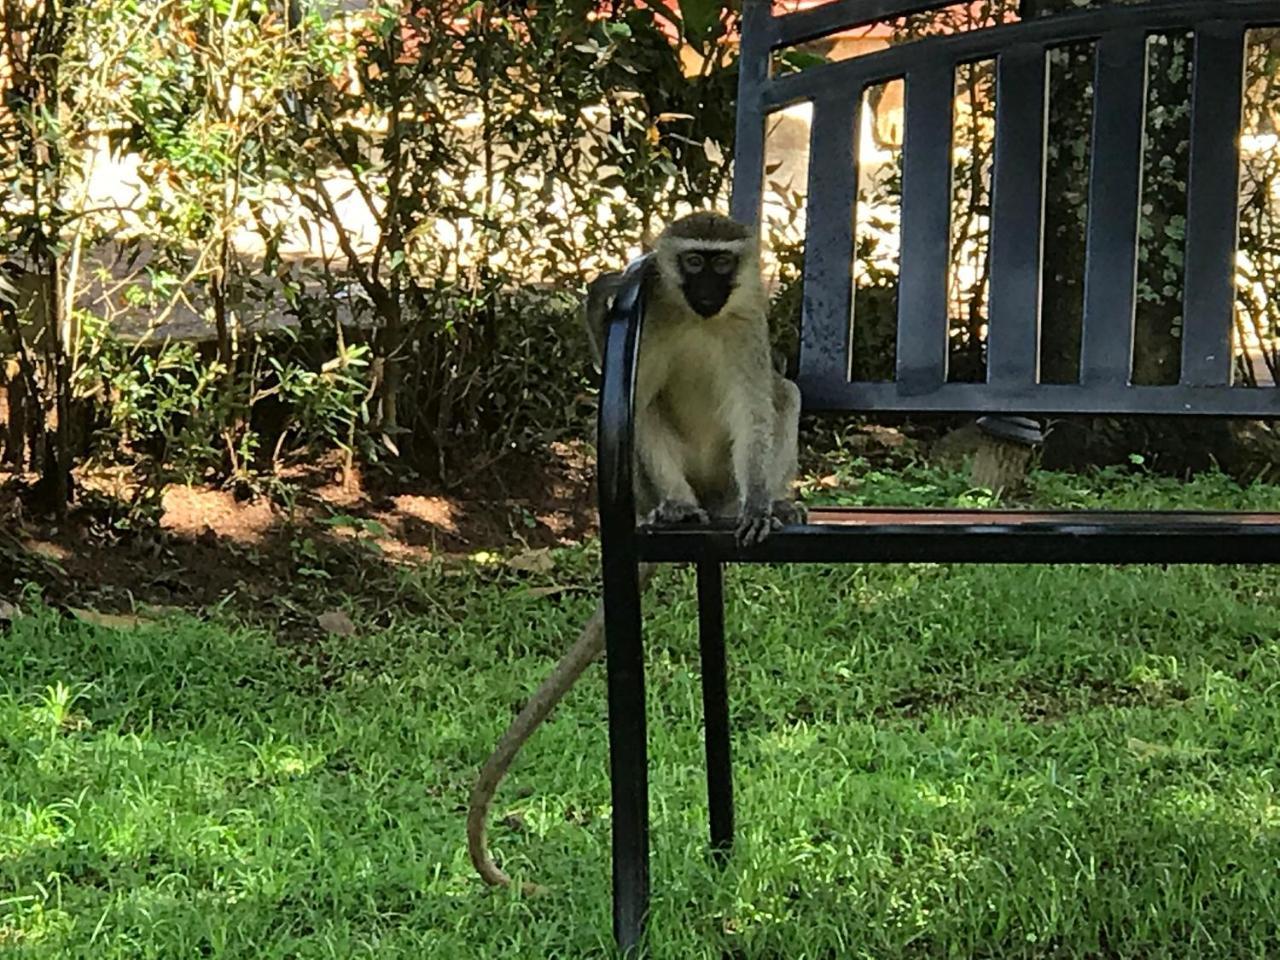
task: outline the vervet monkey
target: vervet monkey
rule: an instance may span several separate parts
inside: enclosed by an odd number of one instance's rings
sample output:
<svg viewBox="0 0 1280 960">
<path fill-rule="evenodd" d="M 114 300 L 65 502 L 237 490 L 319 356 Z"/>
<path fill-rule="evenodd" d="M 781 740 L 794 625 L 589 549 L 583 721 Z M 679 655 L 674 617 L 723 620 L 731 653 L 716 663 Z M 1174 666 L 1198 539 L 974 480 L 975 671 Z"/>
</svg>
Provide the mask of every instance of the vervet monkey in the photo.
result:
<svg viewBox="0 0 1280 960">
<path fill-rule="evenodd" d="M 796 385 L 780 376 L 771 354 L 757 244 L 752 229 L 719 214 L 702 211 L 677 220 L 666 229 L 645 259 L 646 306 L 639 351 L 635 397 L 634 485 L 638 523 L 655 524 L 704 523 L 713 517 L 736 519 L 735 537 L 741 546 L 759 543 L 783 524 L 805 521 L 805 509 L 792 499 L 790 487 L 796 473 L 800 394 Z M 573 645 L 506 730 L 482 770 L 470 798 L 467 827 L 469 854 L 481 878 L 494 885 L 508 885 L 511 879 L 487 855 L 484 825 L 493 794 L 519 749 L 589 665 L 604 651 L 604 614 L 600 604 Z M 598 368 L 602 362 L 605 323 L 610 303 L 623 282 L 623 273 L 606 273 L 590 284 L 582 310 Z M 640 565 L 641 589 L 653 571 L 652 564 Z"/>
</svg>

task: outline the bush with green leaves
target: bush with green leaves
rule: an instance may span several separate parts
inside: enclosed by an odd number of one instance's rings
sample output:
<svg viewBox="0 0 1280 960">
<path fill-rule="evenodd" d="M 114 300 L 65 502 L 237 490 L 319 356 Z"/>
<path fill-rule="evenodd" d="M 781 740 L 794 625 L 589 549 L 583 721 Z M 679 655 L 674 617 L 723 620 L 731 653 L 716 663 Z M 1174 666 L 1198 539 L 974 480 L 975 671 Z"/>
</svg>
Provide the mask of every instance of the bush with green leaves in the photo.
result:
<svg viewBox="0 0 1280 960">
<path fill-rule="evenodd" d="M 307 231 L 332 231 L 376 360 L 370 453 L 398 455 L 448 481 L 504 452 L 583 425 L 563 416 L 583 388 L 587 357 L 572 320 L 571 298 L 595 270 L 615 267 L 681 205 L 723 199 L 728 167 L 721 161 L 732 134 L 733 65 L 719 4 L 682 3 L 683 16 L 632 3 L 618 3 L 603 17 L 590 0 L 492 7 L 454 1 L 428 4 L 377 4 L 339 30 L 315 30 L 310 51 L 313 83 L 297 94 L 291 135 L 278 145 L 279 161 L 294 173 Z M 704 59 L 693 76 L 682 68 L 678 49 L 661 31 L 658 16 L 670 18 Z M 342 200 L 353 197 L 376 228 L 366 237 L 353 225 Z M 294 273 L 300 286 L 315 281 L 304 267 Z M 280 236 L 265 236 L 269 252 Z"/>
<path fill-rule="evenodd" d="M 101 458 L 121 459 L 138 467 L 150 482 L 139 489 L 139 497 L 154 503 L 166 482 L 223 478 L 252 485 L 260 475 L 274 473 L 289 445 L 350 451 L 368 393 L 368 348 L 360 344 L 339 344 L 333 355 L 320 362 L 311 361 L 291 330 L 254 335 L 239 347 L 240 368 L 230 374 L 208 347 L 189 342 L 170 342 L 151 347 L 123 342 L 92 317 L 85 323 L 75 384 L 78 394 L 95 398 L 101 411 L 95 454 Z"/>
<path fill-rule="evenodd" d="M 593 272 L 622 265 L 667 220 L 691 206 L 725 205 L 732 154 L 738 3 L 728 0 L 490 3 L 461 0 L 377 0 L 352 13 L 331 2 L 275 4 L 259 0 L 93 0 L 80 4 L 27 0 L 6 5 L 0 141 L 0 320 L 19 361 L 10 396 L 28 396 L 17 456 L 10 429 L 8 456 L 45 471 L 55 502 L 66 500 L 69 469 L 90 451 L 91 425 L 106 422 L 95 453 L 143 457 L 154 480 L 197 473 L 242 480 L 275 468 L 298 445 L 336 446 L 370 461 L 457 484 L 514 450 L 533 451 L 563 433 L 587 433 L 588 356 L 575 316 L 575 296 Z M 1176 372 L 1187 123 L 1185 40 L 1154 38 L 1138 324 L 1138 380 L 1157 383 Z M 1070 375 L 1080 306 L 1088 129 L 1088 66 L 1075 50 L 1055 53 L 1046 243 L 1046 376 Z M 984 206 L 989 202 L 990 143 L 957 160 L 955 246 L 973 260 L 976 281 L 952 292 L 958 375 L 980 374 L 985 302 Z M 1274 370 L 1275 301 L 1275 163 L 1248 160 L 1240 296 Z M 860 234 L 857 353 L 891 364 L 897 280 L 883 269 L 884 253 Z M 778 340 L 794 352 L 804 248 L 793 223 L 769 223 L 781 283 L 773 314 Z M 167 320 L 179 306 L 205 324 L 213 349 L 169 345 L 154 332 L 132 347 L 114 341 L 117 313 L 137 307 Z M 103 140 L 135 158 L 143 190 L 121 210 L 93 208 L 85 185 Z M 938 14 L 953 30 L 1006 16 L 1014 0 L 989 0 Z M 104 280 L 86 265 L 96 247 L 119 252 L 127 275 Z M 1275 42 L 1251 43 L 1257 76 L 1275 78 Z M 1022 17 L 1082 5 L 1072 0 L 1018 3 Z M 989 64 L 969 66 L 971 101 L 991 86 Z M 895 168 L 875 187 L 876 201 L 896 202 L 901 184 Z M 942 28 L 909 17 L 898 25 L 905 40 Z M 1255 115 L 1275 92 L 1272 80 L 1247 92 Z"/>
<path fill-rule="evenodd" d="M 6 210 L 0 253 L 22 247 L 47 267 L 52 301 L 93 331 L 57 340 L 65 371 L 55 393 L 107 403 L 108 441 L 122 440 L 131 457 L 150 449 L 153 477 L 208 472 L 234 478 L 275 464 L 293 439 L 339 444 L 374 459 L 453 480 L 513 449 L 527 449 L 585 424 L 572 415 L 585 388 L 588 358 L 574 318 L 574 297 L 593 270 L 617 266 L 679 209 L 725 200 L 736 80 L 730 30 L 738 14 L 717 0 L 686 0 L 673 9 L 623 0 L 602 13 L 591 0 L 509 4 L 375 2 L 353 13 L 323 1 L 277 8 L 260 0 L 161 0 L 72 7 L 31 0 L 32 19 L 8 33 L 11 60 L 38 40 L 55 73 L 38 92 L 78 111 L 73 126 L 46 123 L 35 109 L 19 117 L 25 152 L 43 157 L 43 166 L 9 175 L 15 189 L 50 184 L 22 217 Z M 142 190 L 123 210 L 87 212 L 75 206 L 79 173 L 100 137 L 136 159 Z M 171 346 L 148 335 L 138 351 L 111 340 L 120 311 L 144 307 L 163 321 L 180 306 L 207 322 L 216 350 Z M 79 251 L 110 240 L 132 271 L 104 295 L 88 296 L 94 279 L 78 273 Z M 283 404 L 298 425 L 285 435 L 259 429 Z M 339 356 L 353 383 L 334 390 L 331 363 Z M 285 321 L 293 337 L 263 339 L 262 332 Z M 700 59 L 690 72 L 672 32 Z M 64 467 L 89 451 L 82 446 L 61 453 Z"/>
</svg>

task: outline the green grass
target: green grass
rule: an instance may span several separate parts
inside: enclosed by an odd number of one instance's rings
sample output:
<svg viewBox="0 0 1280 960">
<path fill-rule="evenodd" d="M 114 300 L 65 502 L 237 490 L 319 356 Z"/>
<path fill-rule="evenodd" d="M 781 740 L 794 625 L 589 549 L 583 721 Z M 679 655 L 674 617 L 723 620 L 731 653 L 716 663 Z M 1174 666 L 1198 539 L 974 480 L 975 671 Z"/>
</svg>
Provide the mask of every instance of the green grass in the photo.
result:
<svg viewBox="0 0 1280 960">
<path fill-rule="evenodd" d="M 654 909 L 649 950 L 654 958 L 1036 957 L 1262 957 L 1280 954 L 1280 634 L 1276 603 L 1280 571 L 1237 568 L 899 567 L 733 569 L 728 584 L 740 845 L 723 873 L 707 861 L 694 605 L 687 571 L 665 574 L 648 598 Z M 218 614 L 117 631 L 66 619 L 28 596 L 25 615 L 0 636 L 0 955 L 45 958 L 583 958 L 610 955 L 608 820 L 603 672 L 595 669 L 532 742 L 498 799 L 493 844 L 507 870 L 553 888 L 541 898 L 483 888 L 463 852 L 462 817 L 472 775 L 515 708 L 545 673 L 593 604 L 591 550 L 564 551 L 551 574 L 527 576 L 493 564 L 407 573 L 399 588 L 438 611 L 415 620 L 351 602 L 361 633 L 303 649 Z M 1185 485 L 1111 472 L 1088 480 L 1037 474 L 1035 499 L 1080 505 L 1270 507 L 1280 504 L 1280 489 L 1209 478 Z M 865 473 L 853 491 L 859 503 L 975 500 L 954 475 L 914 467 L 897 474 Z M 529 587 L 574 586 L 551 596 Z"/>
</svg>

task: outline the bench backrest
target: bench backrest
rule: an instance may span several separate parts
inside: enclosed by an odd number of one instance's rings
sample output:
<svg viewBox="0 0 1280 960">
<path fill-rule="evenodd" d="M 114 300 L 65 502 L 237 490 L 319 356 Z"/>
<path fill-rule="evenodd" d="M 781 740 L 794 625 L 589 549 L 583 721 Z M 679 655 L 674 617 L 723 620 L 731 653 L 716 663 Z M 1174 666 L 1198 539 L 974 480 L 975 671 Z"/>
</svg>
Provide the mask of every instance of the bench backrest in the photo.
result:
<svg viewBox="0 0 1280 960">
<path fill-rule="evenodd" d="M 1231 386 L 1244 50 L 1248 28 L 1280 23 L 1280 4 L 1273 0 L 1160 0 L 1082 10 L 906 43 L 784 76 L 771 76 L 772 52 L 872 22 L 948 6 L 937 0 L 837 0 L 803 12 L 774 16 L 768 0 L 744 0 L 733 214 L 745 222 L 760 222 L 766 114 L 797 102 L 813 103 L 799 383 L 808 409 L 1047 413 L 1178 413 L 1280 416 L 1280 389 Z M 1192 100 L 1180 383 L 1164 386 L 1131 384 L 1149 34 L 1174 31 L 1194 33 Z M 1040 332 L 1049 50 L 1095 40 L 1095 72 L 1079 383 L 1040 382 Z M 899 77 L 905 81 L 896 374 L 891 382 L 851 382 L 851 267 L 858 174 L 855 123 L 866 87 Z M 986 382 L 947 382 L 953 100 L 959 65 L 994 58 L 996 81 Z"/>
</svg>

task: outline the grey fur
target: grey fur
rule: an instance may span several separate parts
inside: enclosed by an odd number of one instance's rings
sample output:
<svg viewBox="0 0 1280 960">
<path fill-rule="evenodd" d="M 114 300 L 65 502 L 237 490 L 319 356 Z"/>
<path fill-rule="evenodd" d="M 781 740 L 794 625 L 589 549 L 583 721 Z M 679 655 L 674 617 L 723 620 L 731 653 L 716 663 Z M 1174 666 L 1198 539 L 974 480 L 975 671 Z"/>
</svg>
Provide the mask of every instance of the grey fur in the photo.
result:
<svg viewBox="0 0 1280 960">
<path fill-rule="evenodd" d="M 663 239 L 677 238 L 710 241 L 746 241 L 752 237 L 752 230 L 747 226 L 722 215 L 709 211 L 703 211 L 690 214 L 677 220 L 670 224 L 658 242 L 660 246 Z"/>
<path fill-rule="evenodd" d="M 780 376 L 773 365 L 757 246 L 749 229 L 723 216 L 703 213 L 678 221 L 658 239 L 654 253 L 654 281 L 649 293 L 638 363 L 636 398 L 637 508 L 652 522 L 663 522 L 697 507 L 712 517 L 736 517 L 739 542 L 747 544 L 760 542 L 785 519 L 793 519 L 797 510 L 774 506 L 791 500 L 790 486 L 797 470 L 797 441 L 800 398 L 796 385 Z M 704 239 L 718 243 L 735 242 L 740 264 L 732 294 L 722 310 L 711 318 L 700 317 L 684 299 L 675 252 L 689 242 Z M 705 231 L 702 237 L 691 234 L 694 225 Z"/>
<path fill-rule="evenodd" d="M 704 319 L 688 306 L 671 272 L 676 269 L 672 245 L 700 238 L 669 235 L 672 229 L 689 229 L 690 217 L 673 225 L 646 259 L 650 288 L 640 351 L 637 383 L 635 484 L 638 519 L 661 523 L 704 522 L 711 516 L 738 517 L 738 538 L 743 543 L 757 543 L 781 524 L 804 521 L 804 508 L 791 498 L 790 487 L 795 475 L 800 394 L 795 384 L 784 379 L 771 364 L 763 292 L 754 240 L 742 225 L 716 215 L 700 214 L 693 224 L 706 224 L 707 236 L 720 243 L 741 242 L 736 288 L 719 314 Z M 576 640 L 507 729 L 483 767 L 473 789 L 467 815 L 467 848 L 478 873 L 487 883 L 504 886 L 512 881 L 488 854 L 485 825 L 494 794 L 519 750 L 587 667 L 604 651 L 604 610 L 600 604 Z M 619 286 L 621 273 L 606 273 L 589 286 L 582 313 L 599 369 L 608 307 Z M 639 572 L 641 587 L 651 577 L 653 566 L 642 563 Z M 540 889 L 526 883 L 527 893 Z"/>
</svg>

